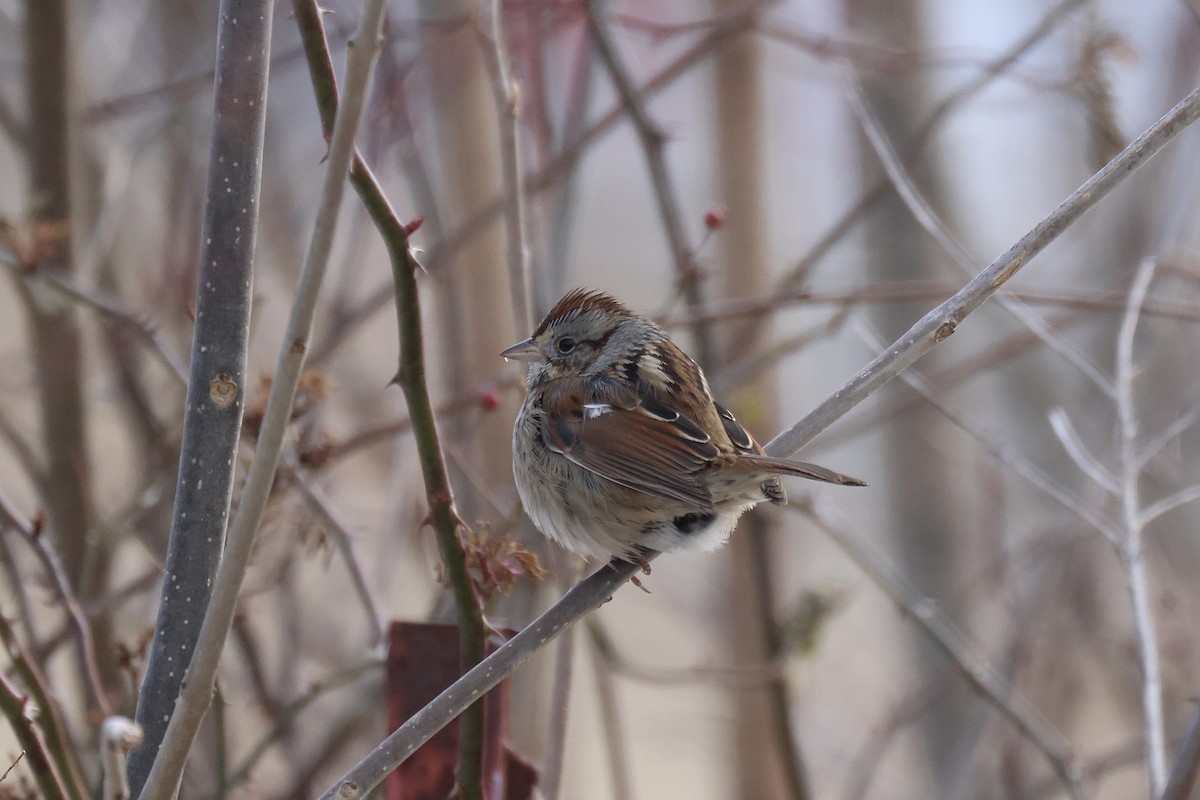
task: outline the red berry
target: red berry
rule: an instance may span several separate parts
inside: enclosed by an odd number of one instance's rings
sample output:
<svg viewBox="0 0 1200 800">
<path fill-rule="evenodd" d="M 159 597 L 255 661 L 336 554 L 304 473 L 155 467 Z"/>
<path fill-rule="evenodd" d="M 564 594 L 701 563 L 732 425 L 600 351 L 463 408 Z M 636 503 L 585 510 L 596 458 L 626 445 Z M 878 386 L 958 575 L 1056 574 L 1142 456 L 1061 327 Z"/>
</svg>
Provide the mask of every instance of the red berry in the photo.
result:
<svg viewBox="0 0 1200 800">
<path fill-rule="evenodd" d="M 715 230 L 723 227 L 725 220 L 725 209 L 718 207 L 714 207 L 705 214 L 704 221 L 706 228 L 710 230 Z"/>
<path fill-rule="evenodd" d="M 489 412 L 494 411 L 499 407 L 499 398 L 495 390 L 490 389 L 479 392 L 479 401 L 480 405 L 484 410 Z"/>
</svg>

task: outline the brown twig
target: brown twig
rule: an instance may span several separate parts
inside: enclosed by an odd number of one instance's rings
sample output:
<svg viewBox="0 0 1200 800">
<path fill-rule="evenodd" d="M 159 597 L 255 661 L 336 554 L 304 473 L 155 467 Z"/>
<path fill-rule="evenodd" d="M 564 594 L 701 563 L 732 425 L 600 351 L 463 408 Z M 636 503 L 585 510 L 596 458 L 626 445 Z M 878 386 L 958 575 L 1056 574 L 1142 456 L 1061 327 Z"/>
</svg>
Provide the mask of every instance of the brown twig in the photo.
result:
<svg viewBox="0 0 1200 800">
<path fill-rule="evenodd" d="M 311 683 L 306 690 L 277 711 L 274 726 L 266 732 L 251 746 L 242 760 L 229 774 L 224 787 L 227 793 L 249 779 L 255 768 L 270 749 L 284 740 L 291 732 L 302 714 L 307 708 L 330 692 L 354 682 L 370 671 L 380 669 L 383 665 L 382 659 L 374 658 L 331 673 Z M 209 800 L 215 800 L 220 794 L 213 794 Z"/>
<path fill-rule="evenodd" d="M 28 712 L 29 697 L 25 696 L 10 682 L 5 674 L 0 671 L 0 713 L 8 720 L 10 727 L 27 758 L 36 783 L 43 798 L 62 798 L 66 800 L 82 800 L 86 796 L 81 789 L 70 784 L 61 773 L 59 766 L 52 757 L 40 731 Z"/>
<path fill-rule="evenodd" d="M 314 484 L 306 471 L 293 464 L 288 464 L 289 470 L 297 488 L 319 523 L 333 540 L 350 576 L 354 591 L 364 612 L 370 633 L 369 645 L 376 648 L 382 640 L 384 635 L 384 624 L 375 599 L 357 554 L 353 538 L 348 527 L 342 520 L 338 511 Z"/>
<path fill-rule="evenodd" d="M 917 187 L 915 182 L 888 140 L 877 118 L 869 108 L 861 86 L 852 75 L 847 74 L 851 106 L 895 191 L 914 218 L 968 278 L 976 272 L 974 260 L 950 232 Z M 1104 373 L 1080 347 L 1059 334 L 1040 317 L 1033 313 L 1020 302 L 1004 291 L 997 293 L 996 302 L 1036 335 L 1052 350 L 1056 352 L 1088 379 L 1105 395 L 1111 397 L 1116 393 L 1113 379 Z"/>
<path fill-rule="evenodd" d="M 684 227 L 676 190 L 665 160 L 665 135 L 651 119 L 644 106 L 643 97 L 620 56 L 605 19 L 604 0 L 587 0 L 584 7 L 589 27 L 599 55 L 606 68 L 637 134 L 645 158 L 661 220 L 667 236 L 679 287 L 689 310 L 703 306 L 703 291 L 700 273 Z M 698 363 L 703 367 L 712 367 L 715 363 L 710 330 L 703 326 L 694 326 L 691 331 Z"/>
<path fill-rule="evenodd" d="M 48 798 L 61 797 L 71 800 L 83 800 L 86 796 L 86 784 L 58 703 L 52 694 L 46 680 L 16 635 L 6 617 L 0 612 L 0 641 L 9 655 L 15 673 L 23 683 L 28 694 L 23 696 L 12 684 L 7 683 L 6 673 L 0 670 L 0 696 L 0 712 L 8 718 L 9 723 L 22 745 L 31 755 L 31 764 L 39 783 L 45 778 L 61 785 L 61 793 L 43 795 Z M 27 706 L 31 702 L 37 709 L 36 726 Z M 14 712 L 20 717 L 14 719 Z"/>
<path fill-rule="evenodd" d="M 925 317 L 829 399 L 766 446 L 768 455 L 787 456 L 952 333 L 958 324 L 1043 247 L 1200 115 L 1200 89 L 1195 90 L 1121 154 L 1118 158 L 1090 180 L 998 260 L 951 299 Z M 570 590 L 559 602 L 459 680 L 387 738 L 323 795 L 324 800 L 350 800 L 363 796 L 429 738 L 565 628 L 600 605 L 632 575 L 637 566 L 614 561 Z M 1075 786 L 1078 779 L 1068 761 L 1060 756 L 1054 763 L 1064 784 Z M 1048 743 L 1046 755 L 1052 759 L 1060 752 Z M 1032 724 L 1028 717 L 1019 724 Z"/>
<path fill-rule="evenodd" d="M 58 600 L 66 614 L 74 635 L 79 666 L 93 708 L 98 709 L 102 716 L 107 717 L 113 714 L 100 676 L 101 672 L 96 662 L 96 656 L 90 624 L 80 605 L 57 555 L 50 546 L 42 530 L 37 530 L 33 524 L 19 513 L 4 494 L 0 491 L 0 520 L 17 531 L 26 544 L 34 551 L 53 587 Z"/>
</svg>

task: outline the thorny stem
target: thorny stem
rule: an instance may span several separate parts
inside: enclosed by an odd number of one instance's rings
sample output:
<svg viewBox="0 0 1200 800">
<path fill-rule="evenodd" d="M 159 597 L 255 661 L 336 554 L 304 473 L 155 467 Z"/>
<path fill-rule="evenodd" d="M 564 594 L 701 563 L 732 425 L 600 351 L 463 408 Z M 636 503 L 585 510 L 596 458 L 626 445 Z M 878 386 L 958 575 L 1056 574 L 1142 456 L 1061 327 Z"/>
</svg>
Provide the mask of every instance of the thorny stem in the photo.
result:
<svg viewBox="0 0 1200 800">
<path fill-rule="evenodd" d="M 322 800 L 356 800 L 364 797 L 394 769 L 447 724 L 530 658 L 535 652 L 585 615 L 609 600 L 614 592 L 631 578 L 640 567 L 628 562 L 614 560 L 573 587 L 554 605 L 463 676 L 410 718 L 322 795 Z M 647 553 L 646 558 L 651 559 L 658 554 Z"/>
<path fill-rule="evenodd" d="M 464 670 L 482 660 L 487 636 L 480 603 L 472 586 L 458 529 L 459 524 L 426 382 L 419 299 L 415 273 L 419 268 L 412 257 L 404 224 L 400 222 L 365 163 L 358 158 L 350 179 L 385 241 L 392 267 L 400 340 L 400 367 L 395 379 L 403 390 L 424 479 L 426 495 L 444 569 L 459 612 L 460 660 Z M 314 0 L 294 0 L 293 4 L 302 34 L 323 119 L 328 118 L 338 102 L 336 85 L 330 65 L 318 9 Z M 459 720 L 460 751 L 457 780 L 465 791 L 475 794 L 480 786 L 483 743 L 483 703 L 477 703 Z"/>
</svg>

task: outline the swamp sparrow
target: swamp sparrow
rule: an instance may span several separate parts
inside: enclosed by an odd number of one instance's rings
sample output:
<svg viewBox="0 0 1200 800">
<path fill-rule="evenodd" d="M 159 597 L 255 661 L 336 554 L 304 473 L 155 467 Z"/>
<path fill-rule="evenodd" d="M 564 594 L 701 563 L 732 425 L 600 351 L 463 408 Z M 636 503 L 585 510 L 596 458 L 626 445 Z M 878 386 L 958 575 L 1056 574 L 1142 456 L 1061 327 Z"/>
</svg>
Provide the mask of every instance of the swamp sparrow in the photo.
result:
<svg viewBox="0 0 1200 800">
<path fill-rule="evenodd" d="M 503 357 L 528 361 L 527 395 L 514 425 L 514 478 L 526 512 L 545 535 L 578 554 L 606 559 L 614 556 L 646 565 L 639 548 L 663 552 L 678 549 L 713 550 L 724 543 L 742 513 L 762 501 L 787 502 L 778 474 L 788 474 L 843 485 L 865 486 L 864 482 L 818 466 L 768 456 L 727 409 L 714 400 L 703 372 L 653 321 L 632 312 L 606 293 L 576 289 L 559 300 L 530 338 L 501 352 Z"/>
</svg>

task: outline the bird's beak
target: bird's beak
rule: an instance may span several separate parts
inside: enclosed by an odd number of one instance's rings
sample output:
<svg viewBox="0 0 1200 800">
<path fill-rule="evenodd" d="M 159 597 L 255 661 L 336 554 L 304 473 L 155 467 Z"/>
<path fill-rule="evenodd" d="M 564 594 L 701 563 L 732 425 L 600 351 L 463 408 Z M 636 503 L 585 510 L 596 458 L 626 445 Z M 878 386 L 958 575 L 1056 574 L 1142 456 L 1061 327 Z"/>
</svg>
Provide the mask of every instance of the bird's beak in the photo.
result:
<svg viewBox="0 0 1200 800">
<path fill-rule="evenodd" d="M 516 344 L 502 351 L 500 355 L 506 359 L 514 359 L 524 361 L 534 361 L 540 356 L 540 352 L 532 337 Z"/>
</svg>

